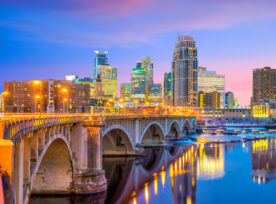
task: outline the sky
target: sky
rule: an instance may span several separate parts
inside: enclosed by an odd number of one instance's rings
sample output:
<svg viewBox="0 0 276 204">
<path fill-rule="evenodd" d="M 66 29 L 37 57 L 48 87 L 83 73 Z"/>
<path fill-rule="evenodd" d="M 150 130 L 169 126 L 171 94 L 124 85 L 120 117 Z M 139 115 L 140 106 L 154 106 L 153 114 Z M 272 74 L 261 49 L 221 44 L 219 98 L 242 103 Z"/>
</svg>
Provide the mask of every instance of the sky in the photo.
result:
<svg viewBox="0 0 276 204">
<path fill-rule="evenodd" d="M 242 105 L 249 105 L 252 94 L 252 69 L 267 66 L 276 68 L 276 0 L 143 0 L 0 0 L 0 90 L 3 91 L 4 81 L 19 80 L 47 79 L 49 78 L 64 79 L 65 75 L 75 74 L 81 77 L 92 77 L 93 68 L 94 50 L 107 51 L 110 65 L 118 67 L 118 84 L 125 82 L 130 82 L 130 70 L 135 67 L 136 61 L 140 60 L 145 56 L 150 56 L 154 64 L 154 83 L 163 83 L 164 72 L 170 71 L 171 67 L 174 45 L 178 35 L 192 35 L 197 43 L 199 65 L 226 76 L 226 91 L 232 91 Z"/>
</svg>

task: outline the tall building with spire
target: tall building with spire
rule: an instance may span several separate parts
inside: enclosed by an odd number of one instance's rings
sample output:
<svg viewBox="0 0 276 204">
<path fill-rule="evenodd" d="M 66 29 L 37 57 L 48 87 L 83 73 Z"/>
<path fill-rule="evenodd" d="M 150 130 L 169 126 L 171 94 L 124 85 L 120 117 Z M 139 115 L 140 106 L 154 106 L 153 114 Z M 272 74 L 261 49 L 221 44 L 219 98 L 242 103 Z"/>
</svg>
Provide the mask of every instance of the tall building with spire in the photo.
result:
<svg viewBox="0 0 276 204">
<path fill-rule="evenodd" d="M 172 68 L 173 78 L 173 87 L 172 100 L 174 106 L 178 106 L 197 107 L 197 94 L 198 90 L 197 85 L 198 76 L 197 75 L 198 69 L 198 65 L 197 52 L 196 43 L 193 37 L 185 35 L 179 35 L 175 45 L 173 56 Z"/>
</svg>

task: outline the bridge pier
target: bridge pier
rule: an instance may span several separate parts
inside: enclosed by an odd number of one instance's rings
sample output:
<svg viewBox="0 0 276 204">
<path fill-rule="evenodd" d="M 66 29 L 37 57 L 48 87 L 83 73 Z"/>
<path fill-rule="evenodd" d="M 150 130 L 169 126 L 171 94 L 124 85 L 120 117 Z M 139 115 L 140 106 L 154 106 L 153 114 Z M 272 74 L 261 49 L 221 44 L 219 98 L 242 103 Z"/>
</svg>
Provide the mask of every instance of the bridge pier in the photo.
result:
<svg viewBox="0 0 276 204">
<path fill-rule="evenodd" d="M 102 192 L 107 189 L 107 182 L 105 177 L 104 170 L 102 170 L 102 129 L 104 125 L 103 121 L 95 121 L 87 120 L 82 124 L 86 130 L 86 134 L 87 135 L 83 134 L 85 138 L 86 144 L 86 151 L 84 152 L 87 156 L 86 157 L 86 164 L 83 169 L 78 172 L 75 176 L 74 187 L 74 192 L 78 194 L 84 194 Z"/>
</svg>

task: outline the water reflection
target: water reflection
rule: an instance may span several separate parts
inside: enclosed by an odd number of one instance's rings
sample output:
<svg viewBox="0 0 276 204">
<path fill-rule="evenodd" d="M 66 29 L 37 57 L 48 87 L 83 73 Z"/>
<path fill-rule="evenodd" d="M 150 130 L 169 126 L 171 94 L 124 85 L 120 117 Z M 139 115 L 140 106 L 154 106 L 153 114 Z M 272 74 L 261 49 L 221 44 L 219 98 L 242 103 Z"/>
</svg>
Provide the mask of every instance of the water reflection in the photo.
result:
<svg viewBox="0 0 276 204">
<path fill-rule="evenodd" d="M 258 140 L 245 143 L 243 146 L 250 149 L 250 157 L 249 152 L 245 151 L 240 143 L 236 144 L 231 143 L 223 144 L 197 144 L 186 146 L 174 146 L 163 148 L 147 148 L 145 157 L 103 157 L 103 166 L 106 172 L 106 177 L 108 181 L 108 192 L 97 197 L 89 196 L 68 197 L 63 199 L 58 198 L 55 202 L 50 198 L 46 198 L 47 203 L 87 203 L 129 203 L 133 204 L 152 203 L 182 203 L 186 204 L 199 203 L 214 203 L 215 200 L 206 201 L 205 198 L 207 196 L 213 199 L 217 199 L 218 203 L 234 203 L 233 199 L 231 200 L 233 194 L 249 199 L 252 194 L 261 198 L 266 199 L 268 194 L 263 194 L 253 193 L 260 191 L 255 187 L 260 187 L 252 182 L 246 175 L 252 174 L 252 180 L 258 183 L 266 182 L 276 178 L 276 139 Z M 229 189 L 224 194 L 230 193 L 226 196 L 220 197 L 218 193 L 222 189 Z M 245 183 L 249 193 L 244 196 L 242 192 Z M 33 199 L 31 203 L 39 203 L 39 200 Z M 275 200 L 273 196 L 268 199 L 268 201 Z M 256 202 L 255 197 L 250 201 Z M 219 182 L 212 181 L 219 178 Z M 224 173 L 231 171 L 235 173 Z M 227 154 L 227 160 L 224 159 Z M 212 188 L 208 187 L 212 184 Z M 203 190 L 206 194 L 202 194 Z"/>
<path fill-rule="evenodd" d="M 258 183 L 262 183 L 276 179 L 276 141 L 274 138 L 270 140 L 260 140 L 254 141 L 252 142 L 250 152 L 251 150 L 252 164 L 252 177 L 253 181 Z"/>
</svg>

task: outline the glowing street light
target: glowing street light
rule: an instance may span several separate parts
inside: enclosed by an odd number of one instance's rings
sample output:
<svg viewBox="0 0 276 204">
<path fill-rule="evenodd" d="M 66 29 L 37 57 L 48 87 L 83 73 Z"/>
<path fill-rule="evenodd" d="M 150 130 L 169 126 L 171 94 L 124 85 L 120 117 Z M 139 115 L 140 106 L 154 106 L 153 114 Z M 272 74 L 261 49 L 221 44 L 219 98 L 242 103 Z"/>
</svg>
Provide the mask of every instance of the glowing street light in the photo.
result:
<svg viewBox="0 0 276 204">
<path fill-rule="evenodd" d="M 35 96 L 35 113 L 36 113 L 36 108 L 37 108 L 37 100 L 40 100 L 41 99 L 41 96 L 40 95 L 37 95 Z M 41 103 L 40 103 L 40 113 L 41 113 Z M 40 102 L 42 102 L 40 101 Z"/>
<path fill-rule="evenodd" d="M 34 80 L 33 83 L 36 85 L 40 85 L 41 83 L 42 82 L 38 80 Z"/>
</svg>

